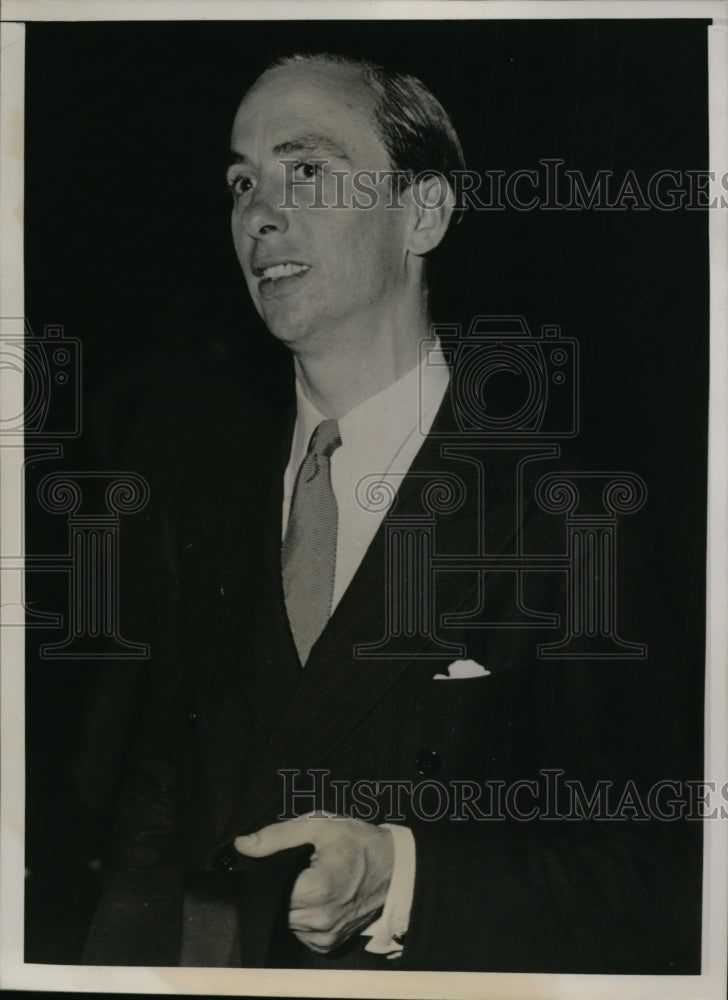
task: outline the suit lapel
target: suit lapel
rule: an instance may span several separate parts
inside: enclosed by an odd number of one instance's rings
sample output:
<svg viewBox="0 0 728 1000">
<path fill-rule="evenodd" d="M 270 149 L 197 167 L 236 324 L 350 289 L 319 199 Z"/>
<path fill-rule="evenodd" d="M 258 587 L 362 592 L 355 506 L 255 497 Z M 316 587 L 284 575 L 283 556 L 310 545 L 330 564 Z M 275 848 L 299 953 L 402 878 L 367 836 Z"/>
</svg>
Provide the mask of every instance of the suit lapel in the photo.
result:
<svg viewBox="0 0 728 1000">
<path fill-rule="evenodd" d="M 463 503 L 452 515 L 435 518 L 435 541 L 437 553 L 470 552 L 482 534 L 483 516 L 489 520 L 488 537 L 500 539 L 499 550 L 507 549 L 516 534 L 512 507 L 501 504 L 497 484 L 484 492 L 473 467 L 443 458 L 443 450 L 453 443 L 454 422 L 451 405 L 446 397 L 430 434 L 401 485 L 395 504 L 378 530 L 354 578 L 314 648 L 305 669 L 297 668 L 297 680 L 288 688 L 289 698 L 279 714 L 267 747 L 222 839 L 222 844 L 244 830 L 253 828 L 280 801 L 279 767 L 315 767 L 321 764 L 385 695 L 401 674 L 418 658 L 425 656 L 450 662 L 460 654 L 456 644 L 449 649 L 437 648 L 428 636 L 415 636 L 401 656 L 385 659 L 363 657 L 354 650 L 357 645 L 373 646 L 383 638 L 385 616 L 387 523 L 413 521 L 423 518 L 423 490 L 447 473 L 466 471 Z M 441 606 L 451 612 L 459 609 L 478 587 L 476 573 L 455 571 L 445 575 L 437 594 Z M 276 565 L 278 582 L 269 579 L 266 592 L 279 605 L 278 618 L 282 615 L 290 645 L 293 650 L 280 585 L 280 559 L 269 561 Z M 257 702 L 262 705 L 266 680 L 257 673 Z M 274 497 L 279 511 L 281 497 Z"/>
<path fill-rule="evenodd" d="M 244 636 L 244 663 L 237 652 L 235 658 L 235 682 L 240 694 L 248 703 L 264 731 L 270 734 L 293 690 L 300 680 L 301 669 L 287 618 L 282 587 L 280 558 L 283 476 L 288 459 L 296 409 L 291 409 L 273 430 L 269 452 L 261 458 L 260 469 L 252 486 L 249 479 L 239 500 L 237 523 L 240 534 L 248 537 L 249 543 L 244 546 L 241 537 L 229 541 L 229 552 L 247 551 L 246 566 L 237 565 L 231 574 L 228 606 L 235 618 L 231 623 L 231 632 L 240 642 L 240 623 L 235 610 L 246 606 L 248 627 Z M 253 512 L 247 518 L 241 514 L 247 509 Z"/>
</svg>

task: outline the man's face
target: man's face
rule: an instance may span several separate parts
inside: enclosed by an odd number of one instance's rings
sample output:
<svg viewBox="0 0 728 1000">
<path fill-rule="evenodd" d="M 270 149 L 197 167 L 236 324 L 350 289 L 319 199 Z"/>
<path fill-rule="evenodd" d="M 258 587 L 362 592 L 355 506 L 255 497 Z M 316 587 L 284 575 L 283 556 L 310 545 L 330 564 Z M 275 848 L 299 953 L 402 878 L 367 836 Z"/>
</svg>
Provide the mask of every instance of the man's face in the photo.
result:
<svg viewBox="0 0 728 1000">
<path fill-rule="evenodd" d="M 358 171 L 389 171 L 389 157 L 370 121 L 371 94 L 355 73 L 345 67 L 294 63 L 267 73 L 246 97 L 237 111 L 232 133 L 233 163 L 227 174 L 233 196 L 232 229 L 235 247 L 254 304 L 273 335 L 291 344 L 322 342 L 326 346 L 326 337 L 366 336 L 369 329 L 395 320 L 406 286 L 406 209 L 386 208 L 390 195 L 388 179 L 377 185 L 377 199 L 359 194 L 360 203 L 377 202 L 369 209 L 352 208 L 352 175 Z M 318 178 L 320 199 L 329 207 L 343 201 L 348 208 L 314 207 L 315 187 L 292 183 Z M 323 168 L 310 161 L 327 160 Z"/>
</svg>

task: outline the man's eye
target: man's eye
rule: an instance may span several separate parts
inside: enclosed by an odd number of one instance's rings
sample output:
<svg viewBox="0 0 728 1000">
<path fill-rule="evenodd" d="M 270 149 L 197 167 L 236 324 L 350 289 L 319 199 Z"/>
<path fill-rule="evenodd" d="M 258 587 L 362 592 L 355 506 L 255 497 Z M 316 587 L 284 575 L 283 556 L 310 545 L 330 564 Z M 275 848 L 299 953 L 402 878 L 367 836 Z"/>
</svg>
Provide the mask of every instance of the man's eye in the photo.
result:
<svg viewBox="0 0 728 1000">
<path fill-rule="evenodd" d="M 233 197 L 239 197 L 249 192 L 252 188 L 253 184 L 251 178 L 245 175 L 238 175 L 240 176 L 230 178 L 228 181 L 228 188 Z"/>
<path fill-rule="evenodd" d="M 294 172 L 306 179 L 310 179 L 314 178 L 316 174 L 320 172 L 322 164 L 308 161 L 298 161 L 293 165 Z"/>
</svg>

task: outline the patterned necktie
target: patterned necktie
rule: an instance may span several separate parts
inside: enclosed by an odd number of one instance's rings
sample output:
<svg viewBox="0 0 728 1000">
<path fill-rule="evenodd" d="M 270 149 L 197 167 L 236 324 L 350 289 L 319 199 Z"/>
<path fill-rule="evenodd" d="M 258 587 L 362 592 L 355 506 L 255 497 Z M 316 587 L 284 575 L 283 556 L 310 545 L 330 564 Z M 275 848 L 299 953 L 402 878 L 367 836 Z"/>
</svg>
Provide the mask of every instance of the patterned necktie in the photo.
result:
<svg viewBox="0 0 728 1000">
<path fill-rule="evenodd" d="M 331 483 L 330 457 L 341 444 L 337 420 L 329 419 L 321 422 L 312 434 L 307 453 L 299 469 L 292 497 L 288 524 L 282 548 L 282 573 L 284 594 L 290 625 L 301 663 L 305 665 L 311 649 L 323 630 L 330 616 L 335 576 L 338 510 Z"/>
</svg>

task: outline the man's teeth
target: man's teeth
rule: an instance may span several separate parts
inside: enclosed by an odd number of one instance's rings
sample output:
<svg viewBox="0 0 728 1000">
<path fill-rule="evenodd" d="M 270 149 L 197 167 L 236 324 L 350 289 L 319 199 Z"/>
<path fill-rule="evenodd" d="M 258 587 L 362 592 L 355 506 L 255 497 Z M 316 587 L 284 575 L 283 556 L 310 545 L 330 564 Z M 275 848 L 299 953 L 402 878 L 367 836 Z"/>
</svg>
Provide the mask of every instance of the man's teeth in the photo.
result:
<svg viewBox="0 0 728 1000">
<path fill-rule="evenodd" d="M 275 279 L 299 273 L 308 270 L 308 266 L 304 265 L 287 262 L 288 263 L 280 264 L 265 268 L 263 272 L 263 277 Z"/>
</svg>

